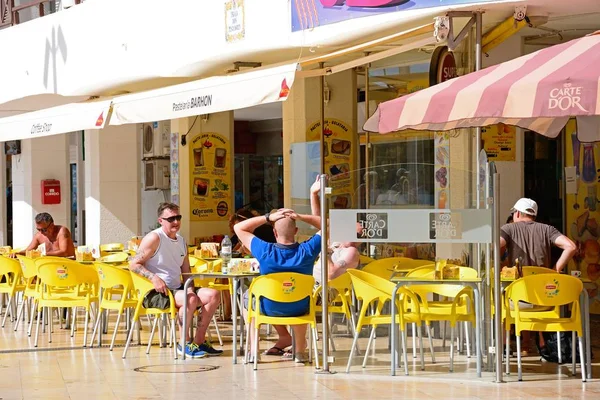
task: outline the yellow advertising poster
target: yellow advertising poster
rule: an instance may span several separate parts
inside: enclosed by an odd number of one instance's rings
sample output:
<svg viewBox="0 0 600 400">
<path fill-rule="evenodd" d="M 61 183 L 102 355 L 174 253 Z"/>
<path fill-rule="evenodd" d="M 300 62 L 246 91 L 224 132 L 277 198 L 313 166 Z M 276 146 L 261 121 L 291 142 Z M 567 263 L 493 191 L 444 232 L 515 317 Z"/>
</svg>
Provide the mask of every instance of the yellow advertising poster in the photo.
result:
<svg viewBox="0 0 600 400">
<path fill-rule="evenodd" d="M 502 124 L 498 124 L 482 128 L 482 148 L 486 151 L 489 161 L 515 161 L 516 143 L 516 132 L 515 127 Z"/>
<path fill-rule="evenodd" d="M 577 137 L 577 126 L 575 120 L 570 120 L 565 128 L 566 134 L 566 167 L 575 167 L 575 179 L 577 194 L 566 194 L 566 206 L 567 228 L 565 233 L 578 245 L 578 251 L 569 264 L 569 272 L 580 271 L 584 284 L 590 295 L 590 313 L 600 314 L 600 245 L 599 241 L 600 235 L 600 209 L 598 187 L 598 168 L 600 168 L 600 143 L 580 143 Z"/>
<path fill-rule="evenodd" d="M 231 164 L 230 143 L 228 139 L 219 133 L 201 133 L 192 139 L 190 146 L 190 174 L 191 178 L 190 203 L 192 212 L 191 221 L 222 221 L 228 218 L 232 206 Z"/>
<path fill-rule="evenodd" d="M 333 207 L 339 209 L 352 208 L 352 194 L 354 191 L 354 184 L 351 172 L 355 170 L 355 151 L 354 138 L 355 132 L 349 128 L 347 124 L 340 120 L 330 118 L 325 120 L 324 135 L 325 148 L 323 150 L 325 161 L 325 171 L 330 177 L 330 182 L 332 189 L 332 195 Z M 319 120 L 309 126 L 307 133 L 307 141 L 316 141 L 320 140 L 321 128 Z"/>
</svg>

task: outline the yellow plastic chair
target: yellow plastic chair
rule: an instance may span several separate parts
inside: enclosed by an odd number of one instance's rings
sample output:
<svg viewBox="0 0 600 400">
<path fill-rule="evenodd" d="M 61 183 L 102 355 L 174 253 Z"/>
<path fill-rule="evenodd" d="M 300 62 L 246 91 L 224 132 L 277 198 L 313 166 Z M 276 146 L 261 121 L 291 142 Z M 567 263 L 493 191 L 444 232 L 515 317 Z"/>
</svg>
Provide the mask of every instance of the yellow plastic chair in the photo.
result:
<svg viewBox="0 0 600 400">
<path fill-rule="evenodd" d="M 446 333 L 446 322 L 450 322 L 451 332 L 450 367 L 450 372 L 453 368 L 454 330 L 456 326 L 456 322 L 465 322 L 467 357 L 470 357 L 470 330 L 467 325 L 468 321 L 475 325 L 475 312 L 472 288 L 459 285 L 437 284 L 434 283 L 426 285 L 411 285 L 410 289 L 419 296 L 422 316 L 425 322 L 431 349 L 432 357 L 432 362 L 435 362 L 435 356 L 431 340 L 431 322 L 436 321 L 444 321 L 443 338 L 442 346 L 445 347 Z M 416 268 L 407 273 L 406 277 L 423 278 L 429 279 L 434 277 L 435 271 L 435 264 L 431 264 Z M 461 279 L 473 279 L 477 278 L 477 271 L 472 268 L 447 264 L 449 266 L 458 267 L 460 270 L 459 275 Z M 435 301 L 427 300 L 428 294 L 436 294 L 442 296 L 442 299 Z"/>
<path fill-rule="evenodd" d="M 13 303 L 14 301 L 16 311 L 16 293 L 25 291 L 25 285 L 22 281 L 22 269 L 19 261 L 8 257 L 0 256 L 0 278 L 5 277 L 5 282 L 0 284 L 0 295 L 6 294 L 9 298 L 4 317 L 2 321 L 2 328 L 4 328 L 7 316 L 10 311 L 11 317 L 11 323 L 15 318 L 15 312 L 13 310 Z"/>
<path fill-rule="evenodd" d="M 255 278 L 250 285 L 248 297 L 248 319 L 246 341 L 246 356 L 248 353 L 251 322 L 254 321 L 254 327 L 255 331 L 253 347 L 254 361 L 254 370 L 257 370 L 259 349 L 259 334 L 260 326 L 264 324 L 277 325 L 310 325 L 310 335 L 309 342 L 314 349 L 316 368 L 319 368 L 318 361 L 318 352 L 316 342 L 316 328 L 315 303 L 312 295 L 314 284 L 314 278 L 310 275 L 289 272 L 265 275 Z M 295 302 L 309 298 L 309 309 L 307 314 L 301 316 L 287 317 L 281 317 L 269 316 L 262 314 L 260 304 L 262 298 L 283 303 Z M 308 351 L 310 358 L 312 348 Z"/>
<path fill-rule="evenodd" d="M 118 313 L 117 319 L 110 346 L 110 351 L 112 351 L 121 319 L 125 309 L 130 308 L 135 308 L 137 305 L 137 298 L 133 289 L 133 282 L 129 271 L 110 265 L 101 263 L 96 265 L 99 278 L 100 286 L 103 290 L 95 325 L 90 342 L 90 347 L 93 347 L 93 343 L 100 324 L 102 311 L 106 312 L 108 322 L 108 310 L 114 310 Z M 113 299 L 113 295 L 119 295 L 121 299 Z"/>
<path fill-rule="evenodd" d="M 215 273 L 221 271 L 222 260 L 206 260 L 189 255 L 190 267 L 190 271 L 193 273 L 198 273 L 207 272 L 208 268 L 211 267 Z M 229 285 L 215 284 L 216 278 L 207 278 L 205 279 L 194 279 L 194 286 L 197 288 L 211 288 L 217 290 L 229 290 Z M 217 323 L 216 316 L 213 315 L 212 321 L 216 331 L 218 340 L 220 345 L 223 346 L 223 340 Z M 210 329 L 208 333 L 210 339 Z"/>
<path fill-rule="evenodd" d="M 352 282 L 349 273 L 345 273 L 328 282 L 328 287 L 330 291 L 330 296 L 328 296 L 328 310 L 329 314 L 340 314 L 346 317 L 346 320 L 351 324 L 352 334 L 354 335 L 354 331 L 356 324 L 355 317 L 351 309 L 350 305 L 352 301 Z M 313 296 L 315 299 L 315 312 L 323 312 L 322 305 L 317 304 L 317 300 L 322 298 L 322 286 L 320 285 L 313 291 Z M 328 338 L 330 339 L 332 351 L 336 351 L 332 335 Z M 359 351 L 357 348 L 357 354 Z"/>
<path fill-rule="evenodd" d="M 573 331 L 577 333 L 580 354 L 582 382 L 586 382 L 585 362 L 582 339 L 583 331 L 580 310 L 579 297 L 583 289 L 583 284 L 579 279 L 568 275 L 556 274 L 535 274 L 516 280 L 506 290 L 505 306 L 514 321 L 517 344 L 518 380 L 522 382 L 521 351 L 521 344 L 520 337 L 522 331 L 564 332 Z M 571 318 L 562 318 L 555 316 L 548 316 L 541 313 L 523 312 L 517 307 L 510 311 L 509 300 L 516 305 L 521 301 L 539 306 L 553 307 L 557 310 L 564 305 L 571 305 Z M 573 353 L 573 374 L 576 374 L 576 357 Z"/>
<path fill-rule="evenodd" d="M 177 314 L 177 310 L 173 296 L 170 290 L 167 291 L 170 303 L 169 307 L 164 309 L 152 308 L 143 308 L 143 300 L 147 294 L 154 289 L 152 282 L 145 278 L 131 271 L 130 273 L 137 298 L 137 302 L 133 319 L 133 324 L 129 332 L 122 358 L 126 357 L 133 334 L 140 322 L 140 315 L 152 315 L 156 318 L 149 341 L 147 352 L 148 353 L 152 342 L 156 321 L 164 314 L 169 314 L 171 318 L 170 334 L 170 338 L 174 351 L 174 356 L 177 360 L 176 322 Z"/>
<path fill-rule="evenodd" d="M 129 257 L 129 253 L 125 252 L 114 252 L 101 257 L 97 260 L 98 262 L 103 263 L 127 263 Z"/>
<path fill-rule="evenodd" d="M 31 301 L 29 313 L 29 325 L 27 333 L 30 338 L 31 334 L 31 329 L 32 329 L 35 312 L 35 308 L 40 295 L 39 279 L 36 279 L 37 275 L 37 268 L 35 264 L 35 259 L 20 255 L 16 255 L 21 264 L 22 275 L 25 282 L 25 288 L 22 302 L 17 317 L 17 321 L 14 330 L 17 331 L 21 317 L 23 316 L 26 300 Z"/>
<path fill-rule="evenodd" d="M 362 303 L 347 366 L 346 373 L 350 372 L 352 360 L 359 335 L 363 326 L 373 326 L 371 331 L 362 366 L 365 367 L 371 344 L 378 325 L 389 325 L 392 321 L 391 314 L 383 314 L 385 302 L 392 301 L 392 294 L 396 285 L 388 280 L 361 270 L 349 270 L 355 294 Z M 407 323 L 415 323 L 421 325 L 422 321 L 418 299 L 409 289 L 399 287 L 396 300 L 398 313 L 395 317 L 401 332 L 402 346 L 404 356 L 405 374 L 408 375 L 408 363 L 406 355 L 406 340 L 405 329 Z M 421 352 L 421 369 L 424 369 L 424 361 L 422 339 L 419 329 L 419 336 Z M 371 314 L 369 312 L 371 305 L 375 305 L 375 313 Z"/>
<path fill-rule="evenodd" d="M 364 266 L 361 270 L 378 276 L 387 280 L 390 280 L 395 270 L 402 270 L 402 266 L 407 265 L 412 259 L 404 257 L 389 257 L 391 258 L 386 258 L 375 260 Z"/>
<path fill-rule="evenodd" d="M 359 264 L 362 266 L 364 266 L 376 260 L 373 258 L 360 254 L 359 257 Z"/>
<path fill-rule="evenodd" d="M 123 252 L 125 251 L 125 247 L 123 243 L 111 243 L 107 244 L 101 244 L 100 247 L 100 256 L 102 257 L 115 252 Z"/>
<path fill-rule="evenodd" d="M 49 261 L 38 266 L 38 276 L 41 281 L 42 288 L 38 303 L 38 322 L 36 328 L 36 335 L 34 347 L 37 347 L 39 335 L 39 325 L 42 320 L 42 309 L 45 308 L 49 310 L 53 308 L 75 308 L 82 307 L 86 310 L 85 319 L 84 342 L 83 347 L 87 347 L 87 329 L 92 303 L 98 300 L 93 290 L 85 289 L 81 288 L 88 283 L 89 277 L 85 266 L 76 263 Z M 49 333 L 49 342 L 52 342 L 52 313 L 48 313 L 50 324 L 48 331 Z"/>
</svg>

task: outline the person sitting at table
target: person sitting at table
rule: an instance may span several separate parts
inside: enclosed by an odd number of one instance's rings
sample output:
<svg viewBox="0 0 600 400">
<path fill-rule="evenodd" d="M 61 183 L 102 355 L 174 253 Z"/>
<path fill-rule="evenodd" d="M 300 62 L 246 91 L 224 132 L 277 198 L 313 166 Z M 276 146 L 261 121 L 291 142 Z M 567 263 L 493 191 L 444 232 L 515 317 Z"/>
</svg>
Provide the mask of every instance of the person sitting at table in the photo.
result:
<svg viewBox="0 0 600 400">
<path fill-rule="evenodd" d="M 536 218 L 538 214 L 538 205 L 534 200 L 527 198 L 521 198 L 515 204 L 511 211 L 513 216 L 513 223 L 504 224 L 501 228 L 501 236 L 500 240 L 501 254 L 505 247 L 508 252 L 508 263 L 513 263 L 515 259 L 519 259 L 522 266 L 542 266 L 548 268 L 553 268 L 560 273 L 576 253 L 577 248 L 573 241 L 552 226 L 536 222 Z M 553 267 L 551 263 L 551 249 L 553 245 L 563 250 L 561 256 Z M 528 355 L 531 346 L 529 334 L 524 332 L 523 337 L 524 348 L 522 352 L 524 356 Z M 518 304 L 519 308 L 526 308 L 531 306 L 527 304 Z M 540 334 L 541 340 L 540 347 L 544 346 L 543 338 Z"/>
<path fill-rule="evenodd" d="M 44 243 L 45 246 L 45 255 L 49 256 L 68 257 L 75 257 L 75 249 L 69 229 L 64 226 L 54 224 L 52 216 L 48 212 L 43 212 L 35 215 L 35 223 L 37 231 L 34 236 L 31 242 L 26 249 L 16 254 L 25 255 L 27 251 L 34 250 Z"/>
<path fill-rule="evenodd" d="M 197 290 L 193 287 L 188 288 L 188 294 L 184 293 L 181 278 L 181 273 L 190 273 L 190 268 L 186 242 L 179 233 L 182 217 L 179 213 L 179 206 L 173 203 L 161 203 L 158 208 L 158 220 L 160 227 L 146 235 L 140 243 L 137 254 L 130 263 L 130 270 L 150 280 L 154 284 L 154 289 L 146 295 L 143 305 L 147 308 L 168 308 L 169 304 L 168 290 L 172 292 L 178 311 L 178 319 L 180 326 L 180 334 L 186 336 L 186 348 L 182 349 L 179 343 L 177 350 L 180 355 L 185 351 L 186 357 L 201 358 L 207 355 L 219 355 L 224 351 L 215 349 L 205 338 L 209 324 L 219 304 L 219 294 L 217 290 L 206 288 L 201 288 Z M 201 309 L 198 324 L 193 341 L 189 337 L 190 327 L 192 323 L 194 314 L 197 308 Z M 186 327 L 182 326 L 184 300 L 187 301 L 187 312 Z"/>
<path fill-rule="evenodd" d="M 281 272 L 291 272 L 312 275 L 315 261 L 319 255 L 321 248 L 321 236 L 319 232 L 304 242 L 300 243 L 296 242 L 295 237 L 297 230 L 296 221 L 303 221 L 319 228 L 319 218 L 314 216 L 297 214 L 292 209 L 281 209 L 276 212 L 248 219 L 239 223 L 234 226 L 235 231 L 243 245 L 250 249 L 260 266 L 260 275 L 266 275 Z M 261 299 L 261 313 L 272 316 L 294 316 L 303 315 L 307 312 L 309 305 L 309 298 L 295 303 L 278 303 L 265 299 Z M 292 326 L 295 336 L 295 350 L 297 362 L 304 362 L 306 358 L 306 325 Z M 291 344 L 291 338 L 285 327 L 275 326 L 279 336 L 277 343 L 266 353 L 273 355 L 273 349 L 279 353 Z M 259 238 L 253 233 L 255 229 L 265 223 L 265 221 L 273 224 L 276 239 L 276 243 L 269 243 Z M 246 291 L 244 301 L 244 308 L 247 309 L 248 293 Z M 250 329 L 251 335 L 249 339 L 251 344 L 254 330 Z"/>
</svg>

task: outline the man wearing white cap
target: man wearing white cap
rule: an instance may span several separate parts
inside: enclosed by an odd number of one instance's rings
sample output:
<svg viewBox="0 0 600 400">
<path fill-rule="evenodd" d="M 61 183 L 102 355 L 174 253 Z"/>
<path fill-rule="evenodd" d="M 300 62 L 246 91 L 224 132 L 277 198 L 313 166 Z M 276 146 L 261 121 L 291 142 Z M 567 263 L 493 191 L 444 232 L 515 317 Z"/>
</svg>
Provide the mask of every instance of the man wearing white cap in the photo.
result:
<svg viewBox="0 0 600 400">
<path fill-rule="evenodd" d="M 502 248 L 508 248 L 508 258 L 511 264 L 519 257 L 522 266 L 543 266 L 549 268 L 554 268 L 559 272 L 565 267 L 576 252 L 576 244 L 552 226 L 536 222 L 535 219 L 538 213 L 538 205 L 533 199 L 521 198 L 515 204 L 512 210 L 513 216 L 513 223 L 502 226 L 500 243 Z M 551 258 L 551 249 L 553 245 L 562 249 L 562 254 L 553 267 Z"/>
<path fill-rule="evenodd" d="M 559 272 L 565 267 L 576 251 L 576 245 L 567 237 L 552 226 L 536 222 L 535 219 L 538 213 L 538 205 L 534 200 L 527 198 L 520 198 L 511 210 L 514 223 L 509 223 L 501 227 L 501 236 L 500 243 L 502 249 L 507 248 L 509 265 L 514 265 L 514 261 L 518 258 L 521 266 L 541 266 L 549 268 L 554 268 Z M 523 345 L 522 356 L 527 356 L 531 348 L 529 332 L 522 331 Z M 563 250 L 561 255 L 555 266 L 552 265 L 551 254 L 551 249 L 553 245 Z M 540 347 L 544 347 L 543 337 L 540 332 Z M 527 304 L 521 302 L 518 308 L 527 308 Z"/>
</svg>

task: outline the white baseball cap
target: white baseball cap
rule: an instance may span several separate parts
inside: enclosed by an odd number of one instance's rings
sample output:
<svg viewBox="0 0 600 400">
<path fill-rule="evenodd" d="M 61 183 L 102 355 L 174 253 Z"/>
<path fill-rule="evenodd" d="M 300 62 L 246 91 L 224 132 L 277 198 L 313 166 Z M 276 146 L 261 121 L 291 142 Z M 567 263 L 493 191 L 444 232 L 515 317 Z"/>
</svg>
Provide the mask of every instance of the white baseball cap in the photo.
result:
<svg viewBox="0 0 600 400">
<path fill-rule="evenodd" d="M 511 212 L 518 211 L 533 216 L 537 216 L 538 211 L 538 207 L 537 203 L 533 200 L 528 198 L 520 198 L 515 204 L 511 210 Z"/>
</svg>

